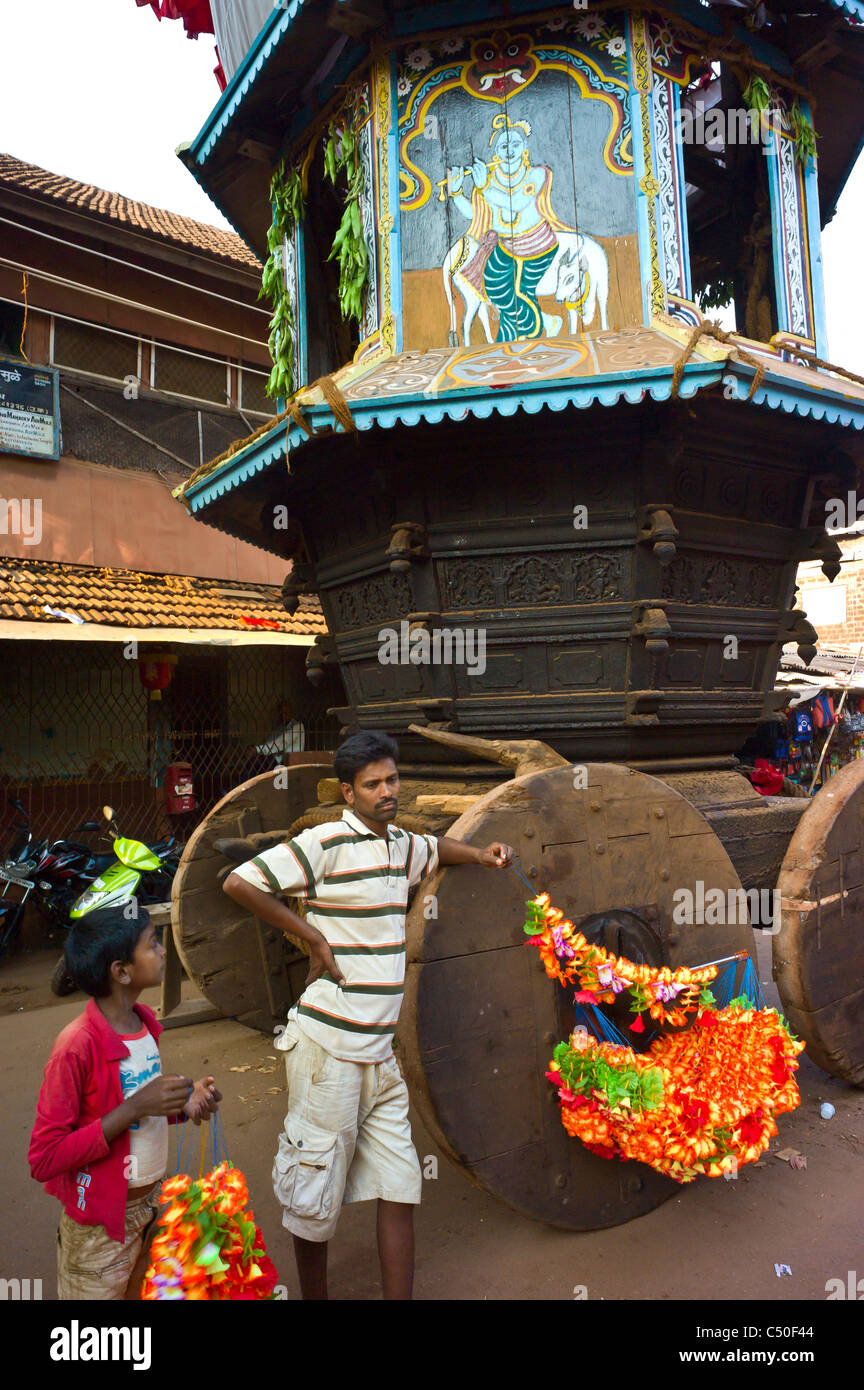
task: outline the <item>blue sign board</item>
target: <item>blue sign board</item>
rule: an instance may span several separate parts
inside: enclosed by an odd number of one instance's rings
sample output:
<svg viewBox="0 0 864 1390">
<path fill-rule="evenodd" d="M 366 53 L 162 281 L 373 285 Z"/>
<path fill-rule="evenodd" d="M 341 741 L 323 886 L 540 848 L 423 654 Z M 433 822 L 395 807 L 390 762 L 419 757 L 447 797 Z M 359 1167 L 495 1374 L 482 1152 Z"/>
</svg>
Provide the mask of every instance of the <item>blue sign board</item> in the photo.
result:
<svg viewBox="0 0 864 1390">
<path fill-rule="evenodd" d="M 37 366 L 18 360 L 0 358 L 0 452 L 54 460 L 59 459 L 60 432 L 59 375 L 56 369 Z"/>
</svg>

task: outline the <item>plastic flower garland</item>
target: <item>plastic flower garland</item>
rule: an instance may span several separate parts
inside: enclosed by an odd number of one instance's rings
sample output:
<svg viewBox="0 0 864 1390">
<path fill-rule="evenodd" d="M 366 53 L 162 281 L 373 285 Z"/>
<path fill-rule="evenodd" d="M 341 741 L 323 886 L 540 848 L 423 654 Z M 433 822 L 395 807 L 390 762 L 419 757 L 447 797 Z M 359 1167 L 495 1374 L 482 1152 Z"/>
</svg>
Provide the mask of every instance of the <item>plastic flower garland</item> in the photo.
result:
<svg viewBox="0 0 864 1390">
<path fill-rule="evenodd" d="M 775 1009 L 757 1009 L 743 996 L 717 1011 L 710 991 L 703 987 L 696 1003 L 687 1002 L 664 1014 L 672 1022 L 683 1009 L 697 1014 L 692 1028 L 658 1037 L 645 1053 L 592 1038 L 584 1028 L 557 1046 L 546 1077 L 558 1089 L 563 1127 L 599 1157 L 638 1160 L 682 1183 L 703 1175 L 715 1177 L 757 1159 L 778 1131 L 774 1116 L 797 1107 L 801 1100 L 794 1076 L 804 1044 L 793 1038 Z M 547 893 L 533 902 L 526 930 L 540 950 L 549 975 L 568 983 L 577 975 L 581 981 L 600 965 L 602 976 L 627 982 L 636 979 L 648 993 L 659 983 L 682 985 L 688 996 L 714 967 L 688 972 L 649 969 L 590 946 L 550 905 Z M 558 967 L 561 942 L 574 952 L 563 972 Z M 595 997 L 611 1003 L 617 993 L 611 985 Z"/>
<path fill-rule="evenodd" d="M 613 1003 L 620 992 L 629 991 L 632 1011 L 637 1017 L 631 1031 L 640 1032 L 645 1028 L 638 1016 L 647 1011 L 656 1022 L 682 1026 L 699 1005 L 700 990 L 717 976 L 717 968 L 712 966 L 690 969 L 682 967 L 675 970 L 639 965 L 588 942 L 559 909 L 551 907 L 549 893 L 542 893 L 528 907 L 528 919 L 523 930 L 540 953 L 547 975 L 566 985 L 578 980 L 577 1003 Z"/>
<path fill-rule="evenodd" d="M 161 1215 L 150 1250 L 151 1262 L 146 1272 L 140 1295 L 142 1300 L 249 1300 L 270 1299 L 277 1279 L 276 1269 L 266 1254 L 264 1242 L 252 1211 L 248 1209 L 249 1193 L 243 1174 L 224 1161 L 198 1181 L 182 1174 L 164 1181 L 159 1199 L 170 1204 Z"/>
</svg>

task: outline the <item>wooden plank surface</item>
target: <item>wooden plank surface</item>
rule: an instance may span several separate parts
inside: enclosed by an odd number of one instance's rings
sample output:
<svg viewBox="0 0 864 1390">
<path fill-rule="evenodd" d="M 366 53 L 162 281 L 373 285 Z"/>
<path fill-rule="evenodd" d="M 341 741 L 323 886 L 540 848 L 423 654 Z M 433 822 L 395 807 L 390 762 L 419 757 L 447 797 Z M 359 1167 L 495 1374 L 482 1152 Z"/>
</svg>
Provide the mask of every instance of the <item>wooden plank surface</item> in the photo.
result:
<svg viewBox="0 0 864 1390">
<path fill-rule="evenodd" d="M 853 1084 L 864 1087 L 864 761 L 855 761 L 836 773 L 809 802 L 788 847 L 778 880 L 782 909 L 782 926 L 773 943 L 774 977 L 791 1026 L 806 1043 L 808 1056 L 827 1072 Z"/>
</svg>

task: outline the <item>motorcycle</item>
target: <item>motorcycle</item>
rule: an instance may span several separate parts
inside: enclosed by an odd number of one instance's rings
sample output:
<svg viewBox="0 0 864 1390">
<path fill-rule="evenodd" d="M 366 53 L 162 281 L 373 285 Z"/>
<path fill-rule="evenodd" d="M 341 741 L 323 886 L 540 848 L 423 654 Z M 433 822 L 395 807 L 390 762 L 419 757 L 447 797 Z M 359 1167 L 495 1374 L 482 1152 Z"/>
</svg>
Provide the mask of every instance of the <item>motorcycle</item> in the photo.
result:
<svg viewBox="0 0 864 1390">
<path fill-rule="evenodd" d="M 18 799 L 10 798 L 10 805 L 20 812 L 22 818 L 14 823 L 15 836 L 0 870 L 0 956 L 7 952 L 17 938 L 28 900 L 35 893 L 34 902 L 53 927 L 65 926 L 69 908 L 77 895 L 98 871 L 96 859 L 88 846 L 72 840 L 35 841 L 25 806 Z M 76 833 L 99 831 L 98 823 L 88 822 L 77 828 Z M 24 890 L 20 898 L 9 898 L 9 889 L 14 886 Z"/>
<path fill-rule="evenodd" d="M 20 813 L 23 818 L 13 822 L 13 838 L 0 870 L 0 880 L 3 886 L 0 895 L 0 956 L 5 955 L 17 938 L 26 902 L 35 887 L 32 875 L 44 846 L 44 842 L 35 842 L 26 809 L 19 799 L 9 797 L 9 805 Z M 8 895 L 11 885 L 24 889 L 23 897 L 9 899 Z"/>
<path fill-rule="evenodd" d="M 163 902 L 170 897 L 171 882 L 178 866 L 181 850 L 174 836 L 151 847 L 141 842 L 121 836 L 116 824 L 116 814 L 112 807 L 104 806 L 103 812 L 113 849 L 110 865 L 103 867 L 74 902 L 68 912 L 69 921 L 74 922 L 100 909 L 124 905 L 136 897 L 143 905 Z M 51 979 L 52 992 L 61 997 L 73 992 L 76 987 L 67 970 L 64 955 L 58 962 Z"/>
</svg>

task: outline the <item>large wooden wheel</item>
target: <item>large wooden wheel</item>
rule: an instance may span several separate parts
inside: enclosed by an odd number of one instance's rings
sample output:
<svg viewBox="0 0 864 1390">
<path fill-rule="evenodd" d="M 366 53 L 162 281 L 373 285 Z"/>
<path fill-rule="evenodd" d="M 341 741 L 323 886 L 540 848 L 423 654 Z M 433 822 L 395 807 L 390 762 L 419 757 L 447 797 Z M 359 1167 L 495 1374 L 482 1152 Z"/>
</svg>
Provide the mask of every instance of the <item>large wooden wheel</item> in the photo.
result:
<svg viewBox="0 0 864 1390">
<path fill-rule="evenodd" d="M 281 933 L 245 912 L 222 891 L 222 881 L 235 862 L 217 849 L 215 841 L 272 836 L 272 843 L 286 837 L 291 826 L 308 808 L 316 805 L 318 780 L 333 774 L 329 765 L 301 764 L 256 776 L 228 793 L 194 831 L 184 850 L 172 889 L 172 924 L 178 952 L 188 975 L 206 998 L 227 1016 L 270 1033 L 301 993 L 309 965 L 300 951 L 294 948 Z M 342 809 L 333 808 L 337 819 Z"/>
<path fill-rule="evenodd" d="M 519 1211 L 570 1230 L 615 1225 L 649 1211 L 677 1190 L 677 1185 L 641 1164 L 606 1161 L 589 1153 L 562 1129 L 555 1091 L 543 1077 L 555 1043 L 572 1030 L 572 992 L 549 980 L 522 932 L 527 889 L 512 871 L 469 866 L 441 870 L 414 902 L 408 916 L 406 993 L 399 1030 L 399 1047 L 419 1110 L 443 1150 L 474 1180 Z M 588 765 L 587 788 L 575 791 L 573 768 L 562 767 L 518 777 L 483 796 L 447 833 L 477 846 L 498 838 L 510 843 L 537 891 L 549 891 L 555 905 L 609 948 L 652 964 L 695 965 L 753 947 L 750 925 L 675 925 L 676 889 L 738 891 L 741 883 L 723 846 L 701 814 L 677 792 L 653 777 L 617 765 Z"/>
<path fill-rule="evenodd" d="M 824 1071 L 858 1086 L 864 1086 L 864 761 L 855 761 L 833 776 L 813 798 L 790 841 L 778 879 L 782 912 L 781 928 L 773 941 L 774 975 L 790 1026 L 807 1043 L 807 1053 Z"/>
</svg>

